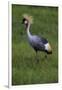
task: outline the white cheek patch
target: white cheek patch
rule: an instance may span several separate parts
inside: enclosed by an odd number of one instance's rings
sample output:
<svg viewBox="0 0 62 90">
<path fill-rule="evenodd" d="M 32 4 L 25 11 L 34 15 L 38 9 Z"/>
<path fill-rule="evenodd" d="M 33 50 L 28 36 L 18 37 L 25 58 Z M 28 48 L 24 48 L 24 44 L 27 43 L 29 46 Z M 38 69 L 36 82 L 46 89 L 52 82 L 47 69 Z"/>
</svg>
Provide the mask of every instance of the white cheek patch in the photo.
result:
<svg viewBox="0 0 62 90">
<path fill-rule="evenodd" d="M 26 24 L 27 24 L 27 21 L 23 22 Z"/>
<path fill-rule="evenodd" d="M 45 45 L 45 50 L 50 51 L 51 51 L 51 47 L 49 43 L 48 43 L 46 44 Z"/>
</svg>

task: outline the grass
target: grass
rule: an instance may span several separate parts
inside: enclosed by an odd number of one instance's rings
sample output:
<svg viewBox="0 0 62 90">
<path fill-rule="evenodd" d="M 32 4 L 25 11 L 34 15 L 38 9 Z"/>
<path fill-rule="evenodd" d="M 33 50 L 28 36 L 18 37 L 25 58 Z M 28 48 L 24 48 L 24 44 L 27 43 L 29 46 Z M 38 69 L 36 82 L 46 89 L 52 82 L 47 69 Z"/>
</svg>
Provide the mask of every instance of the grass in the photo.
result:
<svg viewBox="0 0 62 90">
<path fill-rule="evenodd" d="M 52 83 L 57 83 L 58 81 L 58 8 L 56 7 L 43 7 L 28 6 L 14 5 L 13 3 L 12 8 L 12 85 L 18 85 L 35 84 Z M 21 16 L 25 13 L 26 13 L 33 16 L 34 22 L 31 27 L 31 28 L 30 32 L 34 34 L 36 34 L 40 36 L 42 36 L 48 39 L 48 40 L 51 44 L 53 52 L 53 54 L 48 56 L 47 58 L 43 57 L 45 56 L 45 53 L 42 52 L 38 52 L 39 63 L 36 63 L 36 54 L 32 47 L 29 44 L 27 40 L 27 35 L 25 29 L 24 31 L 24 26 L 21 24 L 22 20 L 23 17 Z"/>
</svg>

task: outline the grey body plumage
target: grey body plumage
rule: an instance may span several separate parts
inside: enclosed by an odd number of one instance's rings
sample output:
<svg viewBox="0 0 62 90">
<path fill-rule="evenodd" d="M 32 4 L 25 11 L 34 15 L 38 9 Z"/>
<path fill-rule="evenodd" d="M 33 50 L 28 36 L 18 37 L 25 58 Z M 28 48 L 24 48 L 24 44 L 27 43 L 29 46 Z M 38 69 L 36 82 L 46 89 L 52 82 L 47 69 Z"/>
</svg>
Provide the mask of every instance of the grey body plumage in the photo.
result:
<svg viewBox="0 0 62 90">
<path fill-rule="evenodd" d="M 34 51 L 45 51 L 45 44 L 49 42 L 45 39 L 41 37 L 41 39 L 39 36 L 33 35 L 32 38 L 29 38 L 29 42 L 31 46 L 36 50 Z"/>
</svg>

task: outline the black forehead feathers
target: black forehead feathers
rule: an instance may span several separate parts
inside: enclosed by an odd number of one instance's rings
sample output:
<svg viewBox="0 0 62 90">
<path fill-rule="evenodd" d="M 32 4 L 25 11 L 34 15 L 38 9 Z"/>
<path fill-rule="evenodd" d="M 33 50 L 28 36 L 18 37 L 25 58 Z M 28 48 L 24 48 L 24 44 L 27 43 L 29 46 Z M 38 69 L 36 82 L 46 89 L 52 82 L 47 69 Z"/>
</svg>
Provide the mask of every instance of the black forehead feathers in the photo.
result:
<svg viewBox="0 0 62 90">
<path fill-rule="evenodd" d="M 23 22 L 27 19 L 23 18 L 22 23 L 25 23 Z"/>
<path fill-rule="evenodd" d="M 24 23 L 25 19 L 25 17 L 23 20 Z"/>
</svg>

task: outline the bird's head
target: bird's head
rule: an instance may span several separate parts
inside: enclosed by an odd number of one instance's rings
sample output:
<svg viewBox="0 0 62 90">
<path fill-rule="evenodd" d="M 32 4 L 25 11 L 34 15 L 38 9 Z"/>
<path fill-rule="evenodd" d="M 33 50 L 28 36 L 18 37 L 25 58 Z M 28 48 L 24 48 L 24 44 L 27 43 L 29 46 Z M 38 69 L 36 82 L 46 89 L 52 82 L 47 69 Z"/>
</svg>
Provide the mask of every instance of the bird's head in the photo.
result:
<svg viewBox="0 0 62 90">
<path fill-rule="evenodd" d="M 32 16 L 30 16 L 26 14 L 25 15 L 24 13 L 22 22 L 26 27 L 28 24 L 32 24 L 33 22 L 33 20 Z"/>
</svg>

